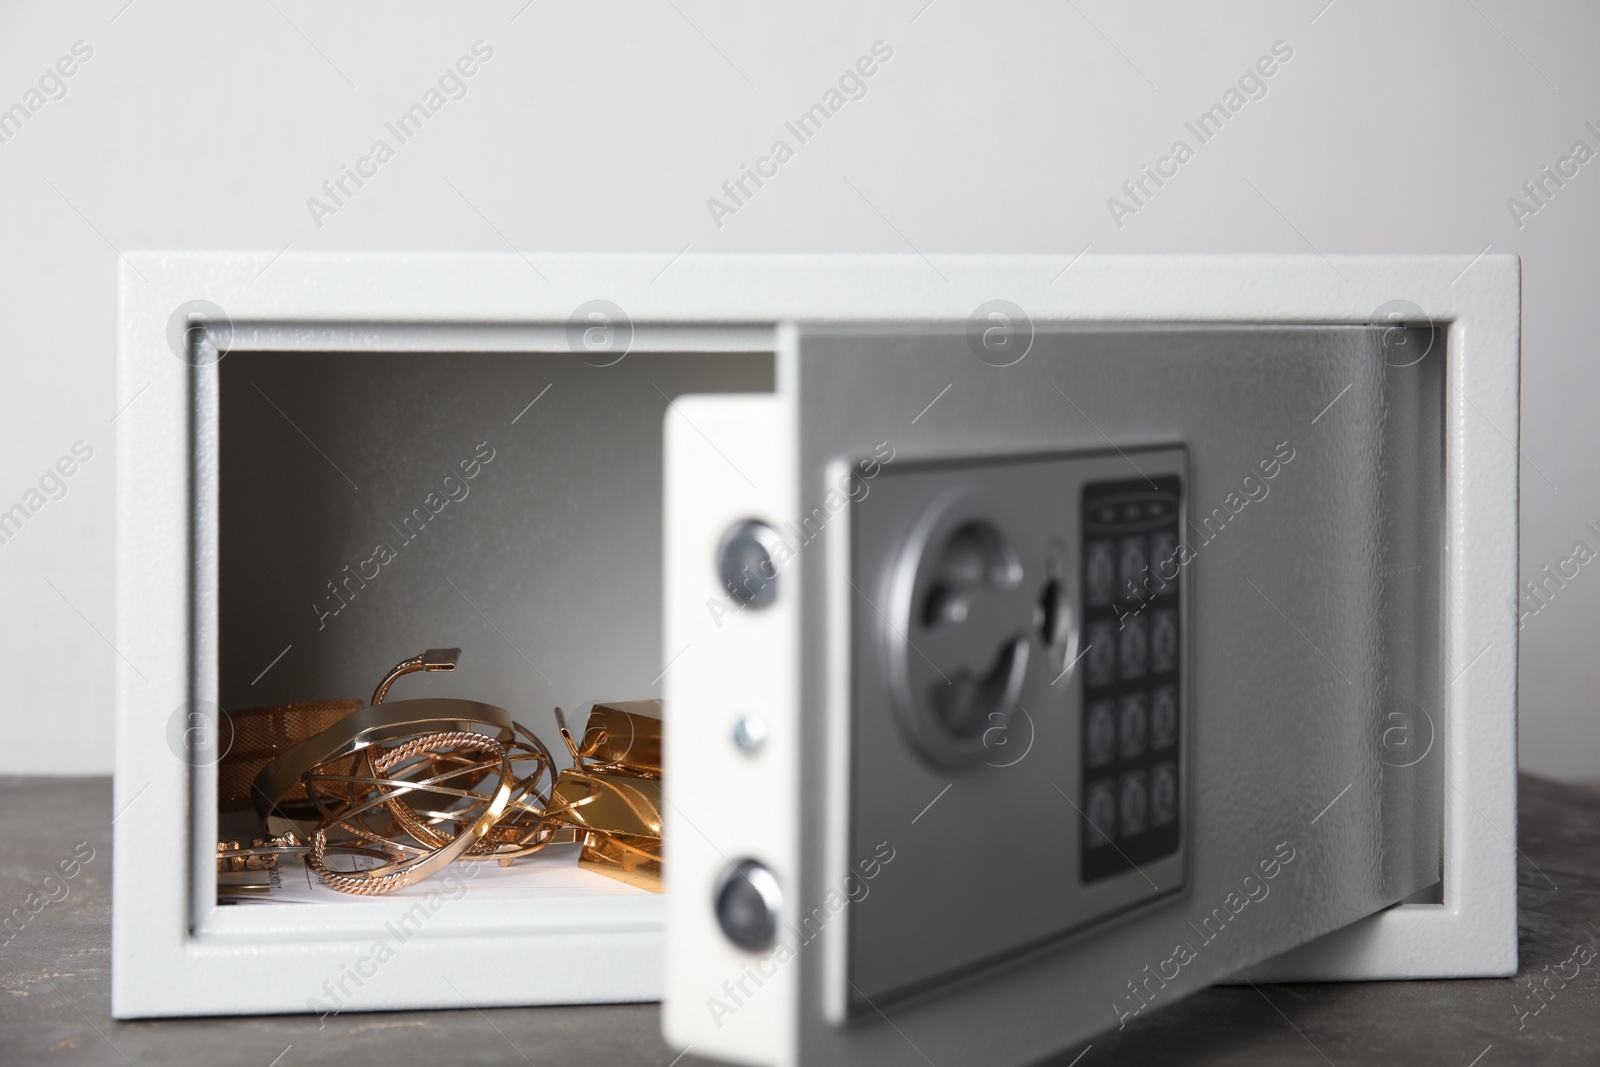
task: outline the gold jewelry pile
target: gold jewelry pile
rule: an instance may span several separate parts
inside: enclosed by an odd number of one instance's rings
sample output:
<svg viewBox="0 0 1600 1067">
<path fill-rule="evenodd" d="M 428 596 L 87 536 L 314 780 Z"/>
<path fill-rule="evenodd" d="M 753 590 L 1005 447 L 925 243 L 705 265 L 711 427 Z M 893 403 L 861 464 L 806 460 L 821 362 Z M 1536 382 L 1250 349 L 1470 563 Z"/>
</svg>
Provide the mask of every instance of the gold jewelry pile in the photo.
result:
<svg viewBox="0 0 1600 1067">
<path fill-rule="evenodd" d="M 658 892 L 661 888 L 661 724 L 659 699 L 594 705 L 581 744 L 574 740 L 558 707 L 554 713 L 574 765 L 558 774 L 547 746 L 497 706 L 458 699 L 425 698 L 384 703 L 395 680 L 414 671 L 454 671 L 460 649 L 433 649 L 395 665 L 366 704 L 353 700 L 311 702 L 228 713 L 236 742 L 219 767 L 219 798 L 223 809 L 253 806 L 267 833 L 246 848 L 235 840 L 217 843 L 217 870 L 223 874 L 270 869 L 282 855 L 298 855 L 328 885 L 344 894 L 379 895 L 423 880 L 457 860 L 511 863 L 555 843 L 582 843 L 579 866 Z M 355 856 L 375 865 L 346 870 L 328 865 L 329 854 Z"/>
</svg>

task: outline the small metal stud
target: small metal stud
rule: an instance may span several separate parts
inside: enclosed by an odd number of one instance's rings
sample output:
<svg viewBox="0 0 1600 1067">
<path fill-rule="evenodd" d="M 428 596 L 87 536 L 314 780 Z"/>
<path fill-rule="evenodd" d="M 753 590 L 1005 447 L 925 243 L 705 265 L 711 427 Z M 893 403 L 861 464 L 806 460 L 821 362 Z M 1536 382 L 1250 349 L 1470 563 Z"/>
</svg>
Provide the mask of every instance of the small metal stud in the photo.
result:
<svg viewBox="0 0 1600 1067">
<path fill-rule="evenodd" d="M 758 715 L 748 714 L 743 716 L 735 723 L 732 733 L 732 738 L 737 747 L 746 752 L 755 752 L 763 746 L 768 732 L 765 720 Z"/>
</svg>

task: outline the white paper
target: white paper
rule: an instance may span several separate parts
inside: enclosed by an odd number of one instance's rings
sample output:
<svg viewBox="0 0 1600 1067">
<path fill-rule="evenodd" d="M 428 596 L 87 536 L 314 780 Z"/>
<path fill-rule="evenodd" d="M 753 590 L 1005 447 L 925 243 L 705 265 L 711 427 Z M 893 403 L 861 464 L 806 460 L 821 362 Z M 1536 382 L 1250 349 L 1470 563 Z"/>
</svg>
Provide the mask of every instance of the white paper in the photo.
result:
<svg viewBox="0 0 1600 1067">
<path fill-rule="evenodd" d="M 555 895 L 639 895 L 648 891 L 578 867 L 580 845 L 552 845 L 505 868 L 494 861 L 458 861 L 432 877 L 383 895 L 385 899 L 420 899 L 435 890 L 455 887 L 457 877 L 469 887 L 473 898 L 532 898 Z M 271 871 L 271 890 L 267 893 L 225 898 L 238 905 L 331 903 L 374 899 L 340 892 L 329 887 L 297 857 L 281 857 L 278 868 Z M 377 858 L 332 855 L 328 862 L 337 869 L 364 869 L 379 865 Z"/>
</svg>

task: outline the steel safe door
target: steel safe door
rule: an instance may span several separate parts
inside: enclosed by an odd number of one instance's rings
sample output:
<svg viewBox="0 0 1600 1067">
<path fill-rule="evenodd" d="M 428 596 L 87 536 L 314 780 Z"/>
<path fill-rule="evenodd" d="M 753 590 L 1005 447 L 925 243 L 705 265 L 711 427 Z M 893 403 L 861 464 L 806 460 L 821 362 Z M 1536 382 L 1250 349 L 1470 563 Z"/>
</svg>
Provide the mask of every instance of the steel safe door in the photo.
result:
<svg viewBox="0 0 1600 1067">
<path fill-rule="evenodd" d="M 1444 335 L 1367 327 L 1041 326 L 992 346 L 983 331 L 911 326 L 782 329 L 775 395 L 680 398 L 666 415 L 666 699 L 679 713 L 669 734 L 667 1033 L 700 1054 L 781 1064 L 1025 1063 L 1059 1051 L 1426 889 L 1439 880 L 1441 760 L 1412 760 L 1442 695 L 1440 633 Z M 1392 745 L 1402 719 L 1413 747 Z"/>
</svg>

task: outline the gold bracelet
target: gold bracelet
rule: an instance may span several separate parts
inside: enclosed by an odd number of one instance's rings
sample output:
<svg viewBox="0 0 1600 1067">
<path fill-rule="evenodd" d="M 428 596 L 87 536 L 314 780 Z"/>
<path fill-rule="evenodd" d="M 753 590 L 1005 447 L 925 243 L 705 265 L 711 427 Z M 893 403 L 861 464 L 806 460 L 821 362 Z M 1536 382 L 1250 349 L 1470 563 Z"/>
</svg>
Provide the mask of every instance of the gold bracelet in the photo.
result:
<svg viewBox="0 0 1600 1067">
<path fill-rule="evenodd" d="M 333 889 L 359 895 L 381 894 L 424 879 L 455 860 L 495 860 L 504 865 L 556 842 L 582 841 L 581 866 L 660 892 L 661 772 L 660 700 L 594 704 L 580 744 L 574 740 L 558 707 L 556 720 L 575 765 L 557 776 L 551 754 L 541 741 L 497 706 L 452 697 L 383 702 L 396 680 L 413 671 L 454 671 L 460 649 L 432 649 L 396 664 L 379 683 L 366 707 L 353 700 L 311 702 L 237 713 L 251 743 L 239 752 L 257 766 L 248 796 L 271 837 L 242 850 L 236 842 L 219 842 L 219 870 L 247 871 L 274 864 L 280 854 L 298 854 Z M 342 870 L 328 866 L 328 855 L 341 852 L 383 861 L 368 870 Z"/>
<path fill-rule="evenodd" d="M 505 812 L 513 792 L 512 766 L 499 742 L 472 731 L 449 731 L 421 735 L 372 757 L 373 778 L 351 781 L 372 791 L 363 799 L 351 788 L 347 807 L 330 813 L 311 835 L 306 862 L 330 887 L 346 893 L 372 895 L 385 893 L 427 878 L 466 853 L 492 829 Z M 349 872 L 337 871 L 326 866 L 329 826 L 336 825 L 361 839 L 373 839 L 362 816 L 369 811 L 415 791 L 438 793 L 456 798 L 479 795 L 447 784 L 456 776 L 474 777 L 491 764 L 499 764 L 499 777 L 493 793 L 479 798 L 476 817 L 457 835 L 438 846 L 422 850 L 371 869 Z M 478 751 L 485 760 L 466 764 L 445 773 L 414 781 L 403 777 L 408 771 L 432 769 L 431 762 L 439 749 Z M 319 799 L 314 779 L 307 782 L 314 800 Z"/>
<path fill-rule="evenodd" d="M 249 847 L 242 847 L 238 841 L 219 841 L 217 847 L 217 873 L 253 872 L 278 868 L 281 856 L 305 857 L 310 847 L 290 833 L 276 838 L 254 839 Z M 343 844 L 332 847 L 339 852 L 384 861 L 394 859 L 393 853 L 374 846 Z"/>
<path fill-rule="evenodd" d="M 465 733 L 483 736 L 475 727 L 487 727 L 502 748 L 514 739 L 514 727 L 509 713 L 497 706 L 456 698 L 420 698 L 366 707 L 347 716 L 330 728 L 286 750 L 263 768 L 252 785 L 252 799 L 257 813 L 272 835 L 293 831 L 308 840 L 321 820 L 284 812 L 283 799 L 302 777 L 332 762 L 362 755 L 367 749 L 422 734 Z"/>
<path fill-rule="evenodd" d="M 349 698 L 303 702 L 243 709 L 224 712 L 231 727 L 233 743 L 218 764 L 218 798 L 221 811 L 248 810 L 251 806 L 251 785 L 262 769 L 284 751 L 296 744 L 329 728 L 348 715 L 365 706 L 360 699 Z M 284 794 L 283 801 L 298 804 L 306 800 L 305 789 L 297 783 Z"/>
</svg>

